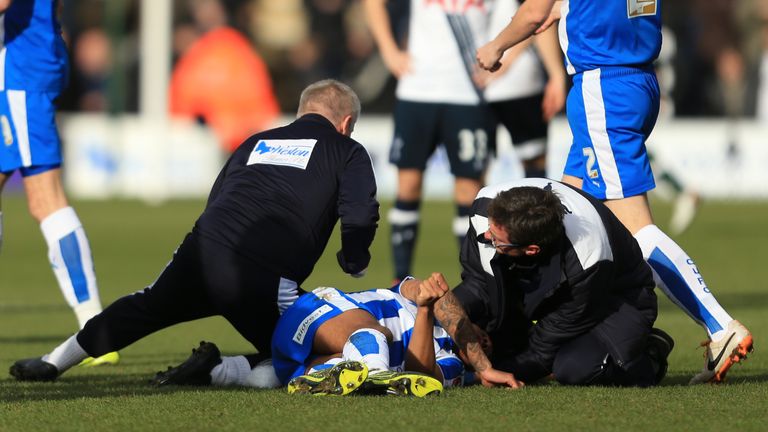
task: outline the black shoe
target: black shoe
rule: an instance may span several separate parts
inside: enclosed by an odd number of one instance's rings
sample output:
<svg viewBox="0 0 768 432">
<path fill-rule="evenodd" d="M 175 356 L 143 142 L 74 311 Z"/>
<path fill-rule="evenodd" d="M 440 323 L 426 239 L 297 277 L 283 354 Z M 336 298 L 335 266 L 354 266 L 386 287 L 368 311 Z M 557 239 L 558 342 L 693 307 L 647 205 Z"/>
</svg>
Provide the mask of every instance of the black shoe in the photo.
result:
<svg viewBox="0 0 768 432">
<path fill-rule="evenodd" d="M 10 368 L 9 373 L 19 381 L 54 381 L 59 375 L 59 371 L 53 364 L 43 361 L 41 357 L 24 359 L 15 362 Z"/>
<path fill-rule="evenodd" d="M 656 372 L 655 379 L 655 384 L 658 384 L 665 377 L 668 367 L 667 358 L 674 346 L 674 341 L 667 333 L 657 328 L 652 328 L 647 340 L 646 352 L 651 359 Z"/>
<path fill-rule="evenodd" d="M 205 386 L 211 384 L 211 377 L 210 373 L 213 368 L 222 362 L 220 352 L 216 345 L 209 342 L 201 341 L 199 347 L 192 350 L 191 356 L 185 361 L 179 365 L 174 367 L 169 366 L 167 370 L 159 372 L 149 382 L 160 386 L 165 385 L 186 385 Z"/>
</svg>

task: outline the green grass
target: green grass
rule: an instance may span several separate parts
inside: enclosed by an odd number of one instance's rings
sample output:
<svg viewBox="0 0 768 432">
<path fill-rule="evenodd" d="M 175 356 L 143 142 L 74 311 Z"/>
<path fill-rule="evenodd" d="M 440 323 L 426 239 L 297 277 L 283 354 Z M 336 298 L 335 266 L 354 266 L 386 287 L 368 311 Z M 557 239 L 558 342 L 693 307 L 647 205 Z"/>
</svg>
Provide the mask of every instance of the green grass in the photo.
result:
<svg viewBox="0 0 768 432">
<path fill-rule="evenodd" d="M 768 294 L 764 280 L 768 239 L 768 203 L 707 203 L 690 231 L 677 240 L 691 254 L 722 304 L 753 331 L 757 352 L 746 363 L 733 368 L 727 385 L 689 387 L 683 384 L 703 365 L 702 350 L 696 347 L 705 333 L 660 294 L 660 314 L 657 325 L 672 334 L 677 345 L 670 357 L 670 371 L 662 386 L 650 389 L 567 388 L 549 384 L 518 391 L 474 387 L 448 390 L 444 397 L 425 400 L 373 397 L 327 398 L 292 397 L 279 390 L 155 388 L 145 384 L 154 372 L 186 358 L 190 349 L 203 339 L 215 341 L 225 354 L 249 351 L 249 346 L 219 317 L 177 326 L 147 337 L 122 351 L 123 359 L 119 366 L 90 369 L 75 368 L 55 383 L 18 383 L 0 373 L 0 431 L 43 430 L 367 430 L 647 430 L 765 430 L 768 423 L 768 356 L 760 350 L 768 344 Z M 76 320 L 59 293 L 45 257 L 46 249 L 38 228 L 28 216 L 22 197 L 4 198 L 5 242 L 0 257 L 0 367 L 4 371 L 14 360 L 43 354 L 76 330 Z M 75 205 L 91 240 L 104 304 L 153 282 L 204 205 L 202 201 L 174 202 L 156 207 L 130 201 L 79 202 Z M 459 279 L 457 247 L 450 233 L 451 204 L 436 202 L 426 204 L 415 270 L 417 277 L 441 270 L 454 285 Z M 334 239 L 305 286 L 334 285 L 349 291 L 388 286 L 391 276 L 387 228 L 384 222 L 372 250 L 374 258 L 367 277 L 357 281 L 340 273 L 333 258 L 339 242 Z M 656 207 L 659 222 L 667 219 L 668 207 Z"/>
</svg>

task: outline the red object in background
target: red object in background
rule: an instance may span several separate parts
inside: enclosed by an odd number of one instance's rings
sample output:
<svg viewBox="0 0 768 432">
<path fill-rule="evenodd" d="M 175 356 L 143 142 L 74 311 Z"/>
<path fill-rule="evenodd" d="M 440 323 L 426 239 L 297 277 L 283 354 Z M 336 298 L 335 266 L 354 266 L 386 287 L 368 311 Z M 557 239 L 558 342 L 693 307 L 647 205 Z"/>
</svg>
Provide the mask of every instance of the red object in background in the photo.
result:
<svg viewBox="0 0 768 432">
<path fill-rule="evenodd" d="M 234 29 L 221 27 L 206 33 L 191 46 L 178 62 L 171 77 L 170 94 L 170 111 L 172 115 L 187 117 L 202 117 L 213 130 L 226 150 L 231 152 L 252 134 L 270 127 L 276 119 L 280 111 L 266 66 L 245 37 Z"/>
</svg>

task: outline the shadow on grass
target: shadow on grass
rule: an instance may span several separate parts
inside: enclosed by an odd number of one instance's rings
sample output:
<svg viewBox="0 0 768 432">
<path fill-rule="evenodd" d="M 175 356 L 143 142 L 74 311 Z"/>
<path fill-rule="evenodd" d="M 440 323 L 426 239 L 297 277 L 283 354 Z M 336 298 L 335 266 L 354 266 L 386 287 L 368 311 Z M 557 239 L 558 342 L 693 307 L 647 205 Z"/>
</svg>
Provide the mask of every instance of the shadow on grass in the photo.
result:
<svg viewBox="0 0 768 432">
<path fill-rule="evenodd" d="M 724 386 L 740 385 L 754 383 L 763 383 L 768 382 L 768 373 L 763 372 L 735 371 L 729 371 L 729 374 L 725 381 Z M 673 374 L 668 374 L 659 385 L 659 387 L 678 386 L 687 386 L 694 373 L 675 373 Z"/>
<path fill-rule="evenodd" d="M 228 392 L 239 391 L 246 392 L 258 390 L 248 388 L 201 386 L 155 386 L 149 383 L 149 376 L 144 374 L 122 374 L 118 375 L 86 376 L 63 377 L 54 382 L 18 382 L 11 378 L 0 381 L 0 402 L 8 403 L 17 402 L 52 401 L 69 400 L 85 398 L 102 398 L 132 396 L 145 396 L 169 394 L 183 392 L 217 392 L 224 391 Z"/>
<path fill-rule="evenodd" d="M 28 335 L 24 336 L 0 336 L 0 344 L 37 344 L 41 343 L 52 344 L 57 344 L 66 340 L 73 334 L 62 334 L 60 335 L 44 335 L 32 336 Z"/>
<path fill-rule="evenodd" d="M 68 306 L 62 302 L 62 304 L 0 304 L 0 313 L 7 315 L 20 314 L 41 313 L 64 312 L 70 310 Z"/>
</svg>

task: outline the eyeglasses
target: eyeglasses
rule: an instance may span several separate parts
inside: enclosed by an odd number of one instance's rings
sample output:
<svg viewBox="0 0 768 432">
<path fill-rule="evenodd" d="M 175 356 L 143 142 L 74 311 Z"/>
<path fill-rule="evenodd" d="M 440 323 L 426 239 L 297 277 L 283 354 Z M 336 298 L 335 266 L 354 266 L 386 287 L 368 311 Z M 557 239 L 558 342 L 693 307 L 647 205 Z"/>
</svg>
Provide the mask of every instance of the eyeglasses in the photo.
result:
<svg viewBox="0 0 768 432">
<path fill-rule="evenodd" d="M 520 244 L 514 243 L 498 243 L 496 238 L 493 234 L 489 228 L 488 232 L 490 236 L 490 244 L 496 249 L 503 251 L 514 248 L 519 248 L 525 246 Z"/>
</svg>

